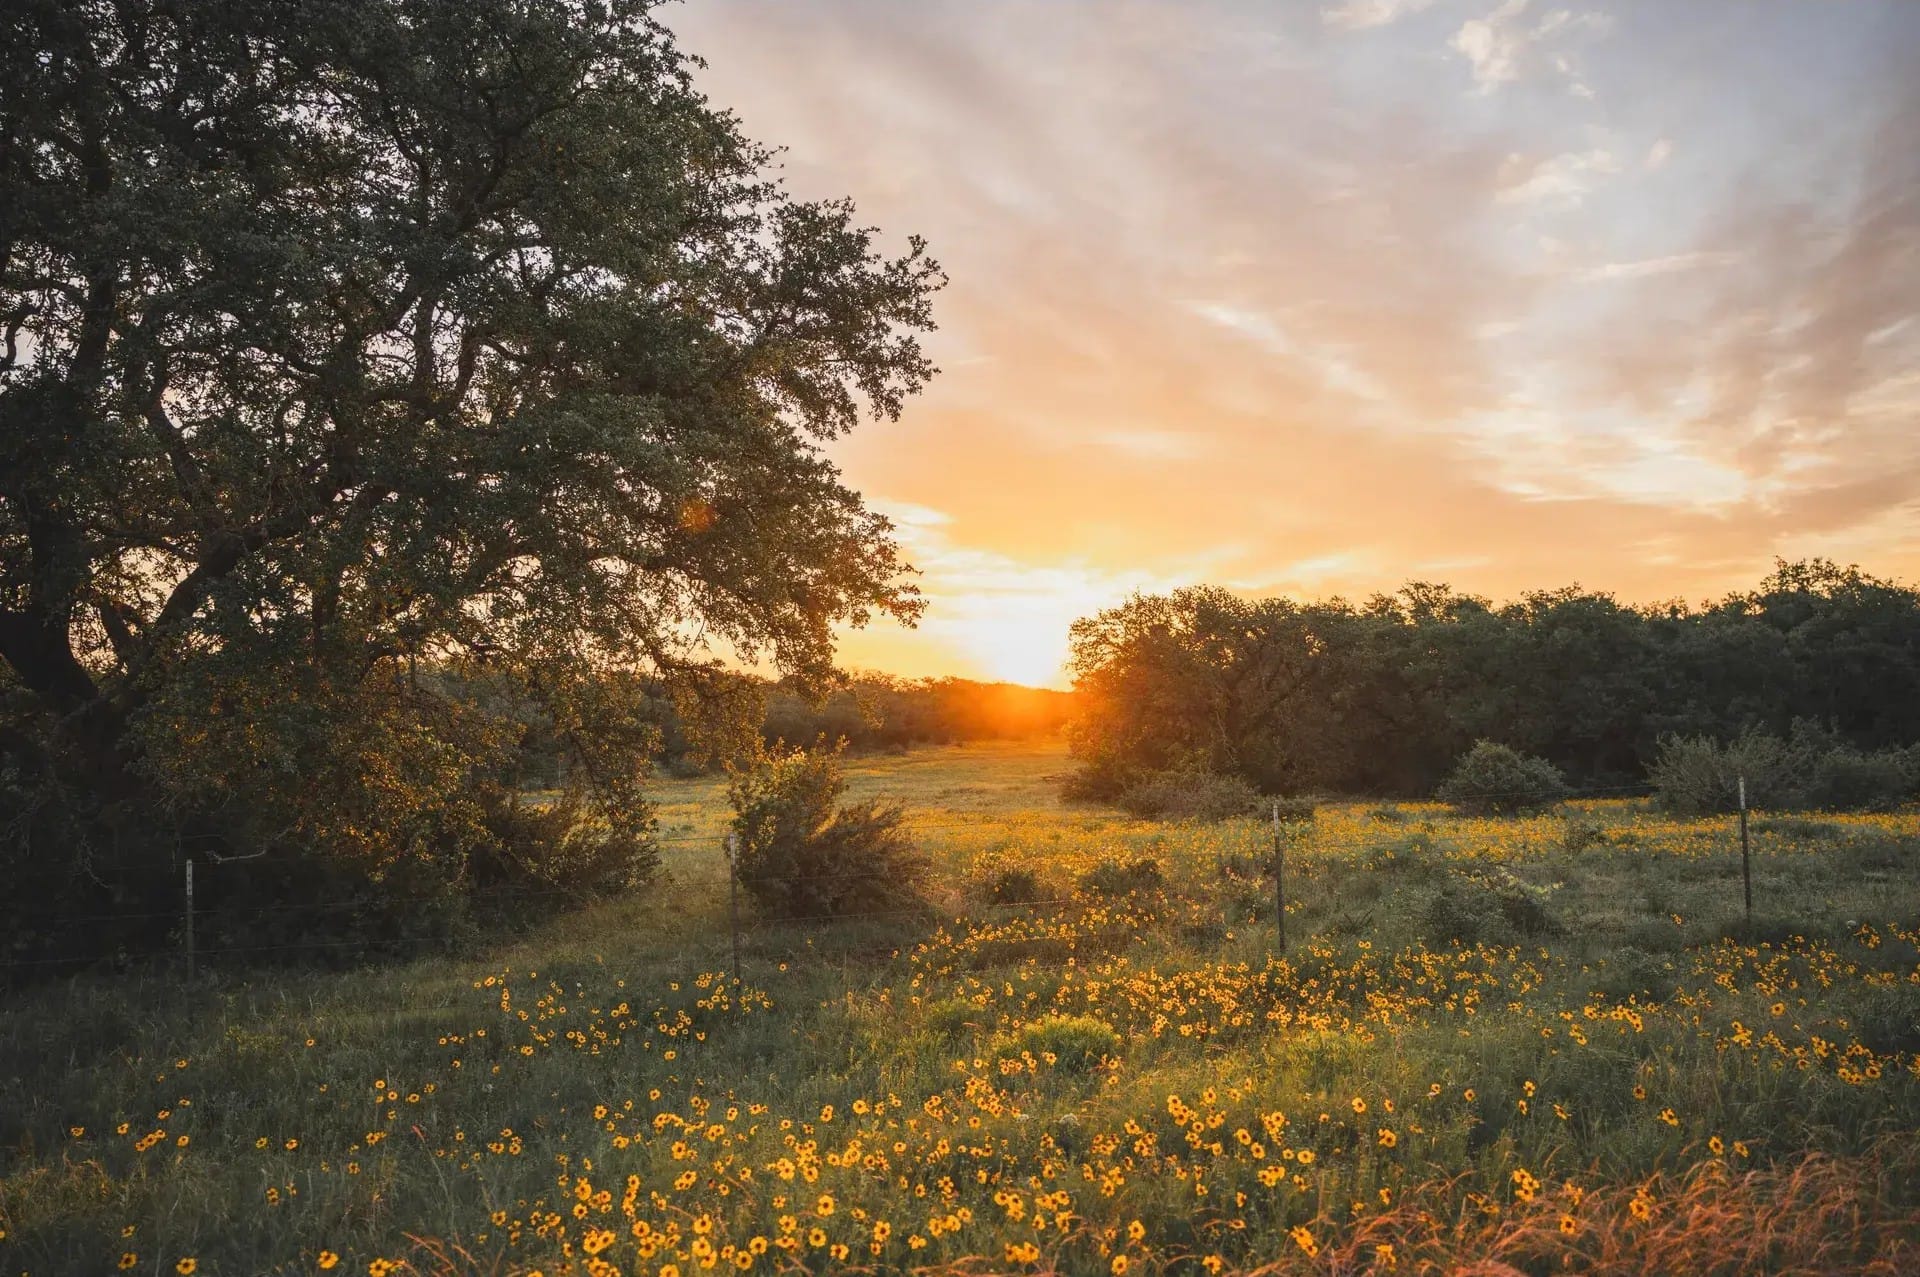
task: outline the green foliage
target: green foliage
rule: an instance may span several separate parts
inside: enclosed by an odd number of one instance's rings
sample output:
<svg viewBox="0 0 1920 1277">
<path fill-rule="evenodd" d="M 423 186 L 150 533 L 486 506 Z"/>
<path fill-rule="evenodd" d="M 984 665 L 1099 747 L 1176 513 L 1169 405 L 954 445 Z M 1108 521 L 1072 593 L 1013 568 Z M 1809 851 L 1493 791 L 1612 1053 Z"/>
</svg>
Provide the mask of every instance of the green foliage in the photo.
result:
<svg viewBox="0 0 1920 1277">
<path fill-rule="evenodd" d="M 1103 754 L 1087 761 L 1064 776 L 1060 785 L 1061 796 L 1070 801 L 1089 802 L 1113 802 L 1130 785 L 1132 774 L 1121 760 L 1109 754 Z"/>
<path fill-rule="evenodd" d="M 1319 805 L 1314 799 L 1303 796 L 1263 799 L 1258 813 L 1275 817 L 1285 826 L 1298 833 L 1315 819 Z"/>
<path fill-rule="evenodd" d="M 1723 743 L 1704 736 L 1663 738 L 1648 774 L 1662 807 L 1679 815 L 1698 815 L 1730 812 L 1738 807 L 1739 780 L 1745 779 L 1749 807 L 1775 811 L 1887 811 L 1920 794 L 1920 751 L 1914 748 L 1862 751 L 1806 720 L 1798 720 L 1787 740 L 1751 729 Z"/>
<path fill-rule="evenodd" d="M 1666 734 L 1730 740 L 1749 727 L 1783 736 L 1797 718 L 1815 719 L 1866 755 L 1920 742 L 1920 591 L 1817 560 L 1779 566 L 1759 587 L 1694 610 L 1678 605 L 1638 608 L 1577 588 L 1532 591 L 1503 606 L 1423 581 L 1359 602 L 1240 598 L 1222 590 L 1198 588 L 1135 598 L 1075 624 L 1071 659 L 1079 702 L 1067 736 L 1084 771 L 1076 792 L 1109 801 L 1137 774 L 1183 765 L 1244 777 L 1264 792 L 1371 793 L 1406 797 L 1429 794 L 1476 739 L 1494 738 L 1550 762 L 1579 787 L 1620 785 L 1642 777 Z M 1837 789 L 1881 784 L 1852 763 L 1832 780 Z"/>
<path fill-rule="evenodd" d="M 1468 869 L 1455 869 L 1447 874 L 1429 898 L 1423 916 L 1428 933 L 1438 939 L 1471 944 L 1481 942 L 1510 943 L 1517 937 L 1536 937 L 1557 929 L 1547 905 L 1557 887 L 1537 887 L 1525 882 L 1503 866 L 1492 865 Z"/>
<path fill-rule="evenodd" d="M 1291 731 L 1280 731 L 1282 716 L 1313 669 L 1311 623 L 1303 611 L 1285 600 L 1247 601 L 1217 588 L 1190 588 L 1165 596 L 1137 596 L 1120 607 L 1074 622 L 1071 662 L 1081 712 L 1069 725 L 1069 740 L 1088 771 L 1084 793 L 1099 797 L 1116 796 L 1141 775 L 1177 769 L 1243 777 L 1259 789 L 1280 792 L 1301 788 L 1318 777 L 1312 749 L 1334 743 L 1313 734 L 1321 719 L 1288 720 Z"/>
<path fill-rule="evenodd" d="M 1165 876 L 1159 861 L 1151 857 L 1138 857 L 1129 859 L 1108 856 L 1080 875 L 1076 886 L 1083 895 L 1113 898 L 1157 893 L 1165 888 Z"/>
<path fill-rule="evenodd" d="M 1465 814 L 1501 814 L 1537 810 L 1556 804 L 1566 798 L 1569 789 L 1558 769 L 1544 759 L 1523 756 L 1508 746 L 1482 739 L 1467 752 L 1435 793 L 1437 798 Z"/>
<path fill-rule="evenodd" d="M 763 747 L 731 772 L 728 790 L 740 883 L 765 912 L 777 917 L 810 919 L 913 907 L 926 865 L 901 829 L 902 809 L 877 803 L 840 804 L 846 786 L 840 765 L 844 741 L 831 748 Z"/>
<path fill-rule="evenodd" d="M 1887 811 L 1920 796 L 1920 748 L 1865 752 L 1840 743 L 1816 753 L 1799 800 L 1808 808 L 1825 811 Z"/>
<path fill-rule="evenodd" d="M 642 880 L 651 866 L 640 772 L 660 747 L 660 698 L 722 683 L 708 639 L 812 681 L 828 675 L 835 624 L 919 612 L 889 525 L 845 485 L 821 446 L 870 416 L 892 417 L 934 372 L 918 343 L 942 276 L 917 239 L 888 257 L 845 201 L 800 202 L 780 187 L 771 156 L 695 88 L 686 59 L 644 0 L 587 5 L 516 0 L 74 5 L 26 0 L 10 8 L 0 54 L 0 632 L 0 855 L 9 925 L 55 914 L 120 914 L 127 925 L 93 931 L 145 946 L 165 938 L 182 849 L 272 864 L 221 876 L 294 905 L 317 879 L 423 900 L 462 894 L 492 876 L 588 889 Z M 500 792 L 524 781 L 571 791 L 552 819 L 531 819 Z"/>
<path fill-rule="evenodd" d="M 1704 736 L 1684 737 L 1672 734 L 1662 738 L 1648 773 L 1659 803 L 1671 813 L 1690 816 L 1732 811 L 1738 808 L 1738 779 L 1745 776 L 1750 804 L 1761 804 L 1763 794 L 1774 800 L 1786 789 L 1791 767 L 1784 742 L 1764 732 L 1749 730 L 1724 743 Z"/>
<path fill-rule="evenodd" d="M 1257 813 L 1263 804 L 1260 794 L 1242 778 L 1183 768 L 1146 773 L 1133 780 L 1114 800 L 1122 809 L 1135 816 L 1147 819 L 1218 821 Z"/>
<path fill-rule="evenodd" d="M 1114 1028 L 1104 1021 L 1087 1015 L 1065 1016 L 1053 1015 L 1028 1021 L 999 1043 L 995 1053 L 997 1059 L 1030 1058 L 1037 1063 L 1064 1073 L 1084 1074 L 1121 1057 L 1122 1042 Z"/>
<path fill-rule="evenodd" d="M 1046 889 L 1037 875 L 1030 870 L 1014 868 L 996 871 L 985 884 L 982 894 L 989 903 L 999 905 L 1032 903 L 1046 899 Z"/>
<path fill-rule="evenodd" d="M 563 791 L 548 803 L 530 802 L 516 791 L 498 794 L 486 815 L 490 836 L 472 867 L 477 879 L 489 887 L 534 888 L 557 885 L 583 893 L 610 894 L 643 886 L 655 877 L 659 864 L 658 850 L 648 832 L 628 823 L 597 817 L 573 792 Z"/>
<path fill-rule="evenodd" d="M 1568 816 L 1564 824 L 1560 843 L 1567 851 L 1576 853 L 1608 845 L 1613 839 L 1606 825 L 1591 817 L 1577 813 Z"/>
</svg>

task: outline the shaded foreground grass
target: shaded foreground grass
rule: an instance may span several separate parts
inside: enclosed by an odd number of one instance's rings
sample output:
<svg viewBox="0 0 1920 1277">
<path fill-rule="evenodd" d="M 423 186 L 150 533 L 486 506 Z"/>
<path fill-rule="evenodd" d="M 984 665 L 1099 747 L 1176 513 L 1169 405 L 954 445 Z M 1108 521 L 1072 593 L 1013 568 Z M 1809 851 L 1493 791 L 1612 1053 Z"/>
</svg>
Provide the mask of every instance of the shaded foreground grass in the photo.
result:
<svg viewBox="0 0 1920 1277">
<path fill-rule="evenodd" d="M 190 985 L 170 976 L 77 979 L 11 997 L 0 1036 L 0 1272 L 278 1272 L 691 1273 L 698 1269 L 956 1269 L 1120 1273 L 1223 1270 L 1687 1273 L 1920 1271 L 1920 881 L 1920 816 L 1757 820 L 1754 924 L 1741 919 L 1737 850 L 1728 821 L 1673 821 L 1633 803 L 1593 802 L 1527 820 L 1461 820 L 1423 805 L 1330 807 L 1288 853 L 1290 952 L 1276 954 L 1264 826 L 1162 826 L 1058 802 L 1046 778 L 1067 763 L 1051 748 L 971 747 L 852 762 L 851 797 L 897 797 L 939 872 L 928 911 L 808 925 L 748 920 L 743 985 L 729 980 L 719 784 L 662 783 L 671 882 L 643 898 L 568 917 L 486 958 L 322 974 L 218 972 Z M 1143 855 L 1161 861 L 1165 889 L 1114 898 L 1076 893 L 1088 868 Z M 1038 877 L 1040 904 L 991 906 L 994 875 L 1017 867 Z"/>
</svg>

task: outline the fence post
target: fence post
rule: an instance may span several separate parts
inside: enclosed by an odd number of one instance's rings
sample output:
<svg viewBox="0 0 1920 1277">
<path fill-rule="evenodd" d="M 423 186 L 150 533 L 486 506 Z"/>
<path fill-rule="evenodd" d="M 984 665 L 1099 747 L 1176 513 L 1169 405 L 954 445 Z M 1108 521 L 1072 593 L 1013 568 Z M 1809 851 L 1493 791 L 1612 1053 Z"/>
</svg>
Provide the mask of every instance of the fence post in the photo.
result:
<svg viewBox="0 0 1920 1277">
<path fill-rule="evenodd" d="M 196 962 L 194 925 L 194 861 L 189 857 L 185 862 L 185 922 L 184 935 L 187 979 L 191 980 L 195 977 Z"/>
<path fill-rule="evenodd" d="M 1287 947 L 1285 924 L 1284 855 L 1284 843 L 1279 811 L 1279 803 L 1276 799 L 1272 806 L 1272 817 L 1274 848 L 1274 860 L 1277 938 L 1279 951 L 1284 955 Z"/>
<path fill-rule="evenodd" d="M 730 919 L 732 954 L 732 979 L 737 986 L 741 983 L 740 935 L 738 901 L 737 834 L 728 833 L 725 844 L 729 870 Z"/>
<path fill-rule="evenodd" d="M 1742 859 L 1745 914 L 1747 923 L 1751 928 L 1753 909 L 1747 798 L 1744 776 L 1738 778 L 1739 826 Z"/>
</svg>

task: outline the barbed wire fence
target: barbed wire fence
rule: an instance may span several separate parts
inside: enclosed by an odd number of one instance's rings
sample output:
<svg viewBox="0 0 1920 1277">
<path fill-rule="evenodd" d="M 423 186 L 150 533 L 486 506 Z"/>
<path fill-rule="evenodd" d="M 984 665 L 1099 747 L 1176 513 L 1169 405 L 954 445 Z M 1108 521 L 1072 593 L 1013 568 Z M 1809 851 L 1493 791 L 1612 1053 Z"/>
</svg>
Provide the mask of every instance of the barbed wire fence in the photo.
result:
<svg viewBox="0 0 1920 1277">
<path fill-rule="evenodd" d="M 196 945 L 198 920 L 217 921 L 230 932 L 237 923 L 264 923 L 366 910 L 366 900 L 316 900 L 199 911 L 195 897 L 195 858 L 184 860 L 183 900 L 178 910 L 107 911 L 42 920 L 45 926 L 70 928 L 178 920 L 177 941 L 142 953 L 0 960 L 0 971 L 54 968 L 83 970 L 176 962 L 192 979 L 202 959 L 249 959 L 306 952 L 318 955 L 395 949 L 392 937 L 307 937 L 279 942 Z M 1258 819 L 1238 826 L 1235 832 L 1255 866 L 1253 878 L 1272 878 L 1275 942 L 1281 954 L 1287 951 L 1287 860 L 1289 853 L 1319 861 L 1337 860 L 1393 841 L 1388 830 L 1360 832 L 1356 825 L 1339 837 L 1277 802 Z M 743 971 L 742 869 L 730 831 L 657 834 L 653 841 L 658 848 L 697 847 L 717 850 L 727 895 L 729 976 L 739 981 Z M 1033 899 L 980 899 L 984 884 L 976 873 L 955 875 L 929 884 L 965 906 L 951 913 L 950 923 L 963 926 L 970 918 L 1056 910 L 1088 902 L 1085 889 Z M 924 903 L 912 907 L 784 913 L 756 909 L 751 922 L 757 929 L 919 917 L 931 921 L 943 917 L 939 907 Z M 483 888 L 459 896 L 467 905 L 563 903 L 584 907 L 619 899 L 558 886 Z M 1751 851 L 1745 785 L 1741 783 L 1737 813 L 1744 913 L 1749 925 L 1753 916 Z M 932 818 L 909 814 L 904 823 L 909 834 L 959 829 L 977 834 L 992 830 L 979 816 Z M 1563 795 L 1567 802 L 1652 797 L 1648 784 L 1585 787 Z M 799 884 L 877 878 L 873 870 L 831 874 L 753 875 L 756 882 Z M 1323 807 L 1421 806 L 1423 801 L 1385 794 L 1346 796 L 1324 802 Z M 1082 819 L 1101 822 L 1126 818 L 1125 813 L 1090 808 Z M 1537 797 L 1536 790 L 1480 795 L 1489 800 L 1524 800 Z M 1258 864 L 1264 826 L 1271 841 L 1265 865 Z M 256 857 L 208 857 L 206 868 Z M 1216 868 L 1223 876 L 1231 873 L 1224 856 L 1216 856 Z"/>
</svg>

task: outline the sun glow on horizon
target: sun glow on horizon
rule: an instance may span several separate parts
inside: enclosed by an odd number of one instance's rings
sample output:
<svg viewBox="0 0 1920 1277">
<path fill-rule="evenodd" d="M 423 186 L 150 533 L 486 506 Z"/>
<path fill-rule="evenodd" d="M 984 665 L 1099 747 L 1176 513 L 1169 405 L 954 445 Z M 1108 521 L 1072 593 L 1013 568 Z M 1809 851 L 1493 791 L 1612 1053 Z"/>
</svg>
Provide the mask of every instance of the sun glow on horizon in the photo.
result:
<svg viewBox="0 0 1920 1277">
<path fill-rule="evenodd" d="M 1065 663 L 1068 655 L 1067 630 L 1073 618 L 1039 614 L 986 617 L 956 628 L 957 636 L 990 680 L 1039 687 L 1064 687 L 1067 682 Z"/>
</svg>

